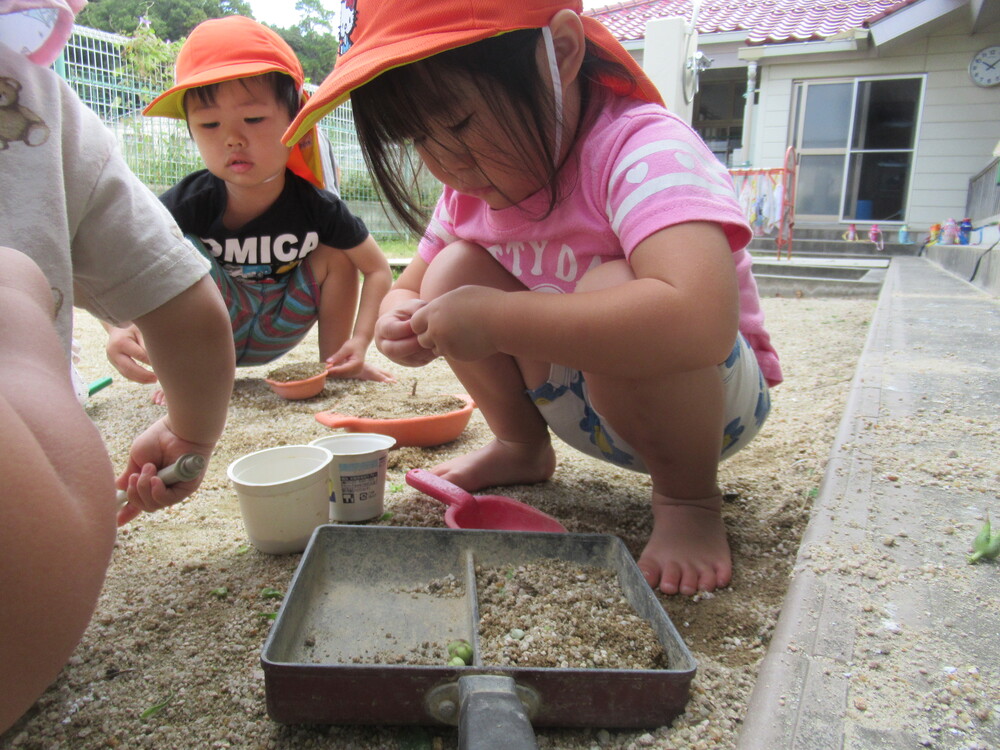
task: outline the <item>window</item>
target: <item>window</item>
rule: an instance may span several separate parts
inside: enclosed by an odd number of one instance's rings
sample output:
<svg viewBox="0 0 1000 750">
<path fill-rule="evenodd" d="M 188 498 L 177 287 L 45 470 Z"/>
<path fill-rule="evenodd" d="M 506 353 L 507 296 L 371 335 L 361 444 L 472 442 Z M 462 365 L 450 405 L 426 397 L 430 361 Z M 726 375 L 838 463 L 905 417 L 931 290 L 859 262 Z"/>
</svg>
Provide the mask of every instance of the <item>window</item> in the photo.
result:
<svg viewBox="0 0 1000 750">
<path fill-rule="evenodd" d="M 702 71 L 700 75 L 699 90 L 694 100 L 693 127 L 723 164 L 731 167 L 733 152 L 742 147 L 744 104 L 745 106 L 746 72 L 741 68 Z"/>
<path fill-rule="evenodd" d="M 847 221 L 903 221 L 912 165 L 923 77 L 858 79 L 847 81 L 811 81 L 797 84 L 795 89 L 793 141 L 799 153 L 796 211 L 800 216 Z"/>
</svg>

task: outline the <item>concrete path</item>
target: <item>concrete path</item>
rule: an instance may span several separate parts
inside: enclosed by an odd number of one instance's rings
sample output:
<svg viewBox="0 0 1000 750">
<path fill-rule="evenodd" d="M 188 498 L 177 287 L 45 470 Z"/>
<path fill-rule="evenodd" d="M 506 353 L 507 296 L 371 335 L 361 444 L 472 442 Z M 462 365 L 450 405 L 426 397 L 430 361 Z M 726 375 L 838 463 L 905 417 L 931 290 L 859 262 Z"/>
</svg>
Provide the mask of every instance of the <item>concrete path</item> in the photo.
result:
<svg viewBox="0 0 1000 750">
<path fill-rule="evenodd" d="M 750 703 L 738 750 L 908 750 L 924 748 L 1000 749 L 1000 561 L 968 566 L 966 558 L 985 511 L 991 508 L 995 531 L 1000 522 L 1000 301 L 923 258 L 895 257 L 890 266 L 825 477 L 794 568 L 792 583 Z"/>
</svg>

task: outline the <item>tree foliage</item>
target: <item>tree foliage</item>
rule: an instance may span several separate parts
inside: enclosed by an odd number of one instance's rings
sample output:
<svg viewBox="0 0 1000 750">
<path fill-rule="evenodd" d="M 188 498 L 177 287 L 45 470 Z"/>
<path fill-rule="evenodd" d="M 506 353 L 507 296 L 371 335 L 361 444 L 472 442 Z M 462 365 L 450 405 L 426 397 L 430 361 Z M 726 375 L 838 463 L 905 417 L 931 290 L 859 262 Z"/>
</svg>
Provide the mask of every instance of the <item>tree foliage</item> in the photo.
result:
<svg viewBox="0 0 1000 750">
<path fill-rule="evenodd" d="M 290 28 L 276 28 L 275 31 L 292 47 L 302 64 L 307 80 L 318 85 L 332 69 L 336 57 L 338 43 L 336 37 L 330 34 L 320 34 L 314 31 L 303 31 L 302 26 L 298 25 Z"/>
<path fill-rule="evenodd" d="M 78 17 L 77 22 L 82 25 L 128 36 L 137 35 L 137 28 L 148 28 L 156 38 L 163 40 L 180 40 L 186 37 L 195 26 L 207 19 L 236 14 L 254 18 L 251 8 L 247 0 L 91 0 Z M 325 7 L 322 0 L 297 0 L 296 9 L 300 15 L 298 23 L 290 27 L 273 29 L 292 47 L 303 66 L 307 80 L 318 84 L 333 69 L 338 43 L 334 31 L 335 13 Z"/>
<path fill-rule="evenodd" d="M 244 0 L 91 0 L 78 16 L 76 21 L 82 25 L 124 35 L 131 34 L 136 28 L 138 21 L 145 21 L 158 38 L 168 40 L 178 40 L 187 36 L 196 25 L 208 19 L 237 14 L 253 17 L 249 3 Z"/>
</svg>

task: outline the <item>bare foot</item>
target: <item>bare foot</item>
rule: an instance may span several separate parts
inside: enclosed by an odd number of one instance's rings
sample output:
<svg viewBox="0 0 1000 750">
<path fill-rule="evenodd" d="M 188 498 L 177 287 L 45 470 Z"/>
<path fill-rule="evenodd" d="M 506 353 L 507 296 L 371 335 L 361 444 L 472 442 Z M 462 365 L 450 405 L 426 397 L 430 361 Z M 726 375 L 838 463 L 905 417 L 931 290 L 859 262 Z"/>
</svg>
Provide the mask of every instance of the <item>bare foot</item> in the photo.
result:
<svg viewBox="0 0 1000 750">
<path fill-rule="evenodd" d="M 680 593 L 688 597 L 700 591 L 708 592 L 729 585 L 733 568 L 721 512 L 721 495 L 701 500 L 676 500 L 654 493 L 652 508 L 654 522 L 652 534 L 638 561 L 638 565 L 648 583 L 666 594 Z"/>
<path fill-rule="evenodd" d="M 555 454 L 550 442 L 546 441 L 542 444 L 512 443 L 494 439 L 491 443 L 477 450 L 435 466 L 430 470 L 435 474 L 471 492 L 487 487 L 517 484 L 532 484 L 544 481 L 551 477 L 555 469 Z"/>
<path fill-rule="evenodd" d="M 151 403 L 162 406 L 166 406 L 166 398 L 164 393 L 162 389 L 157 388 L 153 392 L 150 398 Z"/>
</svg>

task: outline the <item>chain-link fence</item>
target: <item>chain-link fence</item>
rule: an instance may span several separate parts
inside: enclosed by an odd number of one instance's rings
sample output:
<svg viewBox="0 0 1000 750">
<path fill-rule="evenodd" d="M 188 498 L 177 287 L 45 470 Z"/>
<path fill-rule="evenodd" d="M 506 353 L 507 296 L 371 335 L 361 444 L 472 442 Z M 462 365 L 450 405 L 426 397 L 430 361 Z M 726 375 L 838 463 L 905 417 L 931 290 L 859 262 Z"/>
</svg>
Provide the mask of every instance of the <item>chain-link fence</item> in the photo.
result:
<svg viewBox="0 0 1000 750">
<path fill-rule="evenodd" d="M 145 70 L 138 69 L 125 52 L 131 38 L 76 25 L 70 40 L 55 67 L 88 106 L 95 111 L 116 135 L 125 159 L 131 168 L 150 189 L 159 194 L 193 171 L 205 167 L 183 121 L 160 117 L 143 117 L 142 110 L 154 97 L 172 85 L 172 66 L 151 65 Z M 318 125 L 329 138 L 340 169 L 341 194 L 351 210 L 365 221 L 373 235 L 380 239 L 405 239 L 408 234 L 399 222 L 388 218 L 366 168 L 357 141 L 350 101 L 325 116 Z M 429 184 L 422 186 L 424 194 L 435 195 L 437 191 L 433 178 L 428 175 Z"/>
</svg>

